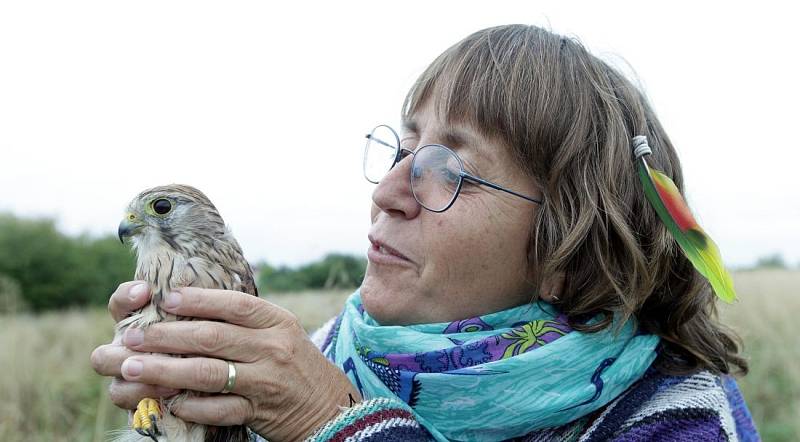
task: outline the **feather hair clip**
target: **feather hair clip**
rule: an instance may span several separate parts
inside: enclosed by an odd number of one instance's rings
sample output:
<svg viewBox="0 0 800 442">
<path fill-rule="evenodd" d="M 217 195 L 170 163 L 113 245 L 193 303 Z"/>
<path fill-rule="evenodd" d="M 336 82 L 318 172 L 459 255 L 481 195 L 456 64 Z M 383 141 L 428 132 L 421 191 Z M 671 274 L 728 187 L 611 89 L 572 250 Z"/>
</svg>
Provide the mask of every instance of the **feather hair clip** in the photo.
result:
<svg viewBox="0 0 800 442">
<path fill-rule="evenodd" d="M 673 181 L 663 173 L 648 166 L 644 156 L 652 153 L 645 136 L 640 135 L 633 138 L 634 159 L 639 177 L 643 185 L 646 197 L 692 264 L 710 283 L 716 295 L 725 302 L 732 303 L 736 298 L 731 277 L 724 267 L 719 250 L 713 241 L 698 224 Z"/>
</svg>

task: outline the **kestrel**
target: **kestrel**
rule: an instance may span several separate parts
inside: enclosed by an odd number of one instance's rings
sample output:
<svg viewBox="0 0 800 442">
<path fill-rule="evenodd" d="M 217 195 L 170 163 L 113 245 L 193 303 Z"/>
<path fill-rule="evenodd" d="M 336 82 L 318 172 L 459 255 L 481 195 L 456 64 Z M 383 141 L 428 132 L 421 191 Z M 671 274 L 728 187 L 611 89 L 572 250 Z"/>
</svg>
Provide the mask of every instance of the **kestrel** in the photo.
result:
<svg viewBox="0 0 800 442">
<path fill-rule="evenodd" d="M 137 255 L 136 279 L 148 282 L 152 294 L 151 303 L 117 324 L 116 334 L 119 339 L 128 327 L 145 328 L 156 322 L 192 319 L 169 314 L 158 307 L 162 299 L 171 289 L 187 286 L 233 290 L 258 296 L 251 267 L 243 256 L 240 246 L 209 199 L 199 190 L 187 185 L 168 185 L 145 190 L 132 200 L 118 230 L 120 241 L 129 238 Z M 124 432 L 118 441 L 194 442 L 215 441 L 248 441 L 246 426 L 224 427 L 210 427 L 183 421 L 170 413 L 172 404 L 196 393 L 187 391 L 169 399 L 142 399 L 133 415 L 132 430 Z"/>
</svg>

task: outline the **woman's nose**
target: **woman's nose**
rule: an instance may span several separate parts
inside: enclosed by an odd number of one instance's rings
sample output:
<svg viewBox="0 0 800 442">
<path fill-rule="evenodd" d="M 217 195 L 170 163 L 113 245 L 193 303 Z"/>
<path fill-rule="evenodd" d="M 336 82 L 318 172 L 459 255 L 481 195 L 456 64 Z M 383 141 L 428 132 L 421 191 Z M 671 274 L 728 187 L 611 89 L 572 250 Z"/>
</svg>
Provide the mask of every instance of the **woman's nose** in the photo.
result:
<svg viewBox="0 0 800 442">
<path fill-rule="evenodd" d="M 393 167 L 381 180 L 373 192 L 372 198 L 375 205 L 381 210 L 392 216 L 402 216 L 407 219 L 412 219 L 419 215 L 422 208 L 413 196 L 409 177 L 411 164 L 413 159 L 413 155 L 409 155 L 404 158 Z"/>
</svg>

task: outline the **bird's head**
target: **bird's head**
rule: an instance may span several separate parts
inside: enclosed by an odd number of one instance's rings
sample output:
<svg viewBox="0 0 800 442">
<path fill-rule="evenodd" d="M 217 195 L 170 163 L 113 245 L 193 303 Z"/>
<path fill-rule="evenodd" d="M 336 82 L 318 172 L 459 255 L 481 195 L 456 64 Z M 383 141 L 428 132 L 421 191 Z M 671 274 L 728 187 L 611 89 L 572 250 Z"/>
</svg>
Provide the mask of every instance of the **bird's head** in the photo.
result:
<svg viewBox="0 0 800 442">
<path fill-rule="evenodd" d="M 183 185 L 168 185 L 145 190 L 134 198 L 128 206 L 126 215 L 119 225 L 118 234 L 120 242 L 129 237 L 135 247 L 165 243 L 174 249 L 187 249 L 191 242 L 198 238 L 221 239 L 227 232 L 224 222 L 214 206 L 204 194 L 191 186 Z"/>
</svg>

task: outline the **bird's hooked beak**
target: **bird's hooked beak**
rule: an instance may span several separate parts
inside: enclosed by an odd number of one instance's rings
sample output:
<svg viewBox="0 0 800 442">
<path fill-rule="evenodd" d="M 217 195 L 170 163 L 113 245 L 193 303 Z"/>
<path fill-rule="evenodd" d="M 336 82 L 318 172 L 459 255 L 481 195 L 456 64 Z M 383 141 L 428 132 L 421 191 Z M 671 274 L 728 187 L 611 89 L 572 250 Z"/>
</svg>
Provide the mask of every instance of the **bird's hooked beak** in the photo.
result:
<svg viewBox="0 0 800 442">
<path fill-rule="evenodd" d="M 121 242 L 124 243 L 124 239 L 132 236 L 139 230 L 143 227 L 142 223 L 137 217 L 134 213 L 128 213 L 123 219 L 120 223 L 118 229 L 118 236 Z"/>
</svg>

